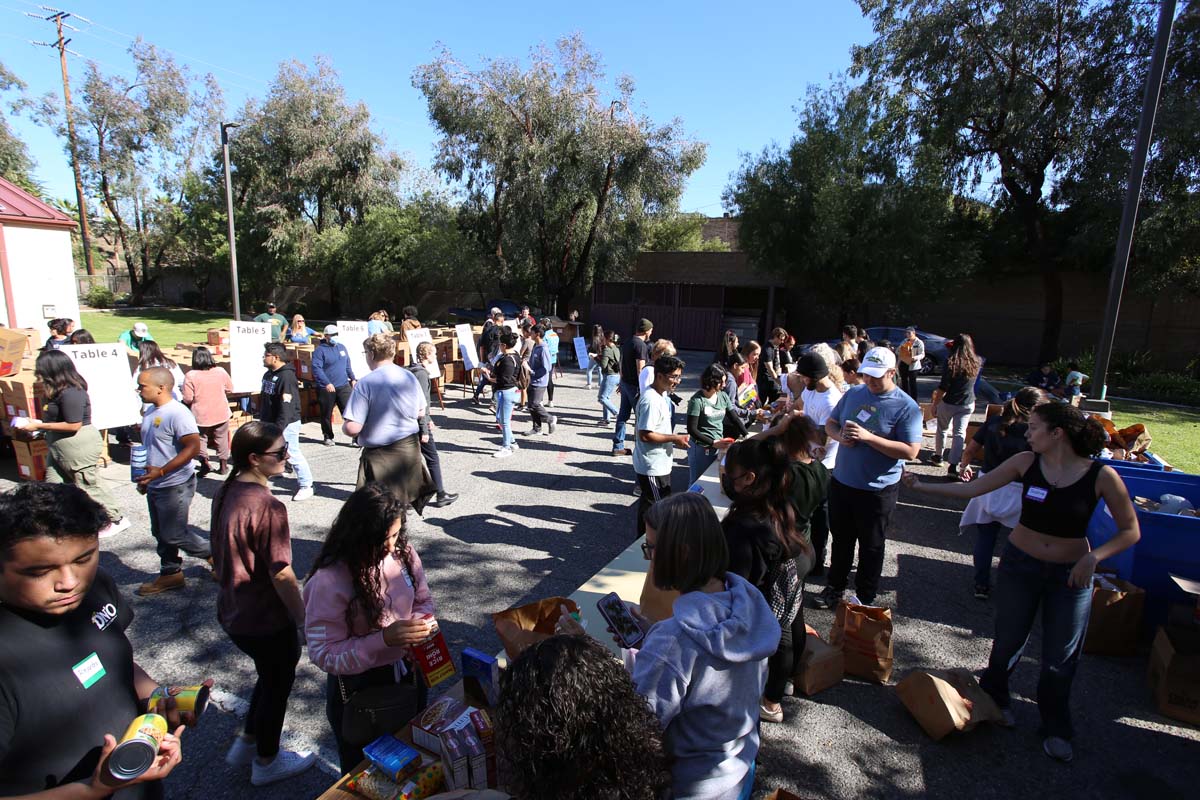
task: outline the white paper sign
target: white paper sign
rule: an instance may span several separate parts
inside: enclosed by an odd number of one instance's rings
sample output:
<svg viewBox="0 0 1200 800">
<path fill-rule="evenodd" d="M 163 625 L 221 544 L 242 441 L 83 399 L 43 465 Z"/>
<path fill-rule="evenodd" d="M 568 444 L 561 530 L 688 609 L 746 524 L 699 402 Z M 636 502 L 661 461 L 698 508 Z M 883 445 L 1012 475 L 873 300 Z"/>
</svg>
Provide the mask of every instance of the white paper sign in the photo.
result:
<svg viewBox="0 0 1200 800">
<path fill-rule="evenodd" d="M 463 358 L 465 369 L 472 370 L 479 368 L 478 354 L 471 325 L 468 323 L 463 323 L 455 326 L 456 334 L 459 344 L 460 351 Z"/>
<path fill-rule="evenodd" d="M 575 337 L 573 340 L 577 362 L 580 369 L 585 370 L 590 367 L 590 360 L 586 342 L 584 337 Z"/>
<path fill-rule="evenodd" d="M 229 324 L 230 338 L 231 374 L 235 393 L 259 393 L 262 385 L 262 377 L 265 371 L 262 361 L 264 350 L 263 346 L 271 341 L 271 325 L 267 323 L 257 323 L 231 320 Z"/>
<path fill-rule="evenodd" d="M 340 320 L 336 323 L 338 330 L 337 339 L 339 343 L 346 347 L 351 363 L 352 369 L 356 379 L 361 379 L 370 372 L 370 367 L 365 354 L 363 344 L 368 336 L 368 323 L 364 321 L 344 321 Z"/>
<path fill-rule="evenodd" d="M 519 322 L 516 320 L 510 320 L 506 319 L 503 324 L 514 332 L 520 335 L 520 331 Z"/>
<path fill-rule="evenodd" d="M 416 350 L 420 343 L 425 342 L 432 344 L 432 337 L 428 328 L 415 328 L 407 331 L 405 335 L 409 349 L 410 359 L 410 363 L 415 363 L 417 360 Z"/>
<path fill-rule="evenodd" d="M 91 404 L 92 425 L 102 431 L 141 423 L 141 402 L 136 392 L 136 384 L 130 372 L 129 359 L 122 344 L 107 344 L 79 345 L 64 345 L 59 349 L 73 359 L 76 368 L 88 385 L 88 394 Z"/>
</svg>

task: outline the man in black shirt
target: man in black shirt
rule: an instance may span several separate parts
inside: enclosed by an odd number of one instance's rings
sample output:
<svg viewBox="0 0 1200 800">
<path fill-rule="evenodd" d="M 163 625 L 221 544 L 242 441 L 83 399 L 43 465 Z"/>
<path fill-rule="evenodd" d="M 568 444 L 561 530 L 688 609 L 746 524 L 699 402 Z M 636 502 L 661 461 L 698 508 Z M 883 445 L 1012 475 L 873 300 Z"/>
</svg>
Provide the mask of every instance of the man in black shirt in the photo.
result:
<svg viewBox="0 0 1200 800">
<path fill-rule="evenodd" d="M 288 460 L 294 467 L 299 486 L 293 498 L 294 503 L 310 499 L 313 495 L 313 477 L 308 463 L 300 448 L 299 435 L 301 425 L 300 402 L 300 392 L 295 371 L 288 359 L 287 347 L 279 343 L 270 343 L 264 346 L 263 364 L 267 369 L 262 380 L 258 420 L 273 423 L 283 429 L 283 437 L 288 447 Z"/>
<path fill-rule="evenodd" d="M 490 365 L 494 363 L 499 351 L 499 337 L 504 327 L 504 314 L 499 308 L 493 307 L 490 311 L 489 319 L 485 321 L 478 343 L 479 349 L 479 363 L 483 365 Z M 480 379 L 476 386 L 474 394 L 474 401 L 476 405 L 480 404 L 480 396 L 488 381 L 488 367 L 484 366 L 481 370 Z"/>
<path fill-rule="evenodd" d="M 172 705 L 149 710 L 166 713 L 171 727 L 150 770 L 135 780 L 121 783 L 110 775 L 106 759 L 129 724 L 147 709 L 149 696 L 159 685 L 136 664 L 125 631 L 134 614 L 109 575 L 99 570 L 98 531 L 110 522 L 104 509 L 73 484 L 30 483 L 0 496 L 0 643 L 0 768 L 0 796 L 11 797 L 40 793 L 38 797 L 87 800 L 117 794 L 123 800 L 162 797 L 160 782 L 181 761 L 179 715 Z"/>
<path fill-rule="evenodd" d="M 639 323 L 635 334 L 625 342 L 622 355 L 619 389 L 621 397 L 621 401 L 615 427 L 612 451 L 613 456 L 631 455 L 632 451 L 625 446 L 626 425 L 639 397 L 639 376 L 641 371 L 650 360 L 650 349 L 649 340 L 653 331 L 653 324 L 650 320 L 642 318 Z"/>
</svg>

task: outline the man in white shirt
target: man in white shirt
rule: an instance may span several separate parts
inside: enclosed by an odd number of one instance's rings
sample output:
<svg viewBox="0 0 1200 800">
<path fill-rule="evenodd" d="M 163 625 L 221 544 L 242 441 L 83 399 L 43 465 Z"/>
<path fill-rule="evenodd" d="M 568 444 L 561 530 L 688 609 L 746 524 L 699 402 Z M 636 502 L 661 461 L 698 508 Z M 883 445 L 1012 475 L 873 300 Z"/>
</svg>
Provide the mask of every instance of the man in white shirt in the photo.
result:
<svg viewBox="0 0 1200 800">
<path fill-rule="evenodd" d="M 821 458 L 823 464 L 832 471 L 836 462 L 838 442 L 825 436 L 824 426 L 843 394 L 830 377 L 828 364 L 819 354 L 807 353 L 798 360 L 795 372 L 803 383 L 804 389 L 799 393 L 797 405 L 821 430 L 821 435 L 825 437 L 824 452 Z M 829 536 L 828 515 L 828 501 L 827 499 L 814 511 L 811 521 L 811 540 L 815 551 L 814 566 L 809 574 L 818 577 L 824 575 L 826 548 Z"/>
<path fill-rule="evenodd" d="M 673 446 L 689 447 L 688 434 L 673 434 L 672 417 L 673 404 L 668 396 L 681 381 L 684 362 L 673 356 L 662 356 L 654 362 L 655 377 L 650 389 L 640 395 L 636 411 L 637 429 L 633 454 L 633 464 L 640 493 L 637 511 L 637 532 L 640 537 L 645 533 L 644 513 L 651 505 L 671 493 L 671 478 Z"/>
</svg>

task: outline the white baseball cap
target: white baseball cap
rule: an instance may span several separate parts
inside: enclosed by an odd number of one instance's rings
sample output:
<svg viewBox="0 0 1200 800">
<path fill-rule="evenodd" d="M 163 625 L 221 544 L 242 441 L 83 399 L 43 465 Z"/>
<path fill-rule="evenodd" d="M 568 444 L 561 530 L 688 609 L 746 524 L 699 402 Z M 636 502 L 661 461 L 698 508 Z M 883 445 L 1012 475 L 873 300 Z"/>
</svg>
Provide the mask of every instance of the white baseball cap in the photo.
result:
<svg viewBox="0 0 1200 800">
<path fill-rule="evenodd" d="M 886 347 L 876 347 L 869 350 L 865 355 L 857 371 L 862 374 L 881 379 L 888 371 L 896 369 L 896 359 L 894 353 Z"/>
<path fill-rule="evenodd" d="M 138 322 L 133 325 L 133 331 L 136 335 L 141 336 L 145 336 L 148 332 L 148 326 L 142 322 Z"/>
<path fill-rule="evenodd" d="M 337 325 L 333 324 L 325 325 L 324 332 L 325 335 L 338 335 L 338 329 Z"/>
</svg>

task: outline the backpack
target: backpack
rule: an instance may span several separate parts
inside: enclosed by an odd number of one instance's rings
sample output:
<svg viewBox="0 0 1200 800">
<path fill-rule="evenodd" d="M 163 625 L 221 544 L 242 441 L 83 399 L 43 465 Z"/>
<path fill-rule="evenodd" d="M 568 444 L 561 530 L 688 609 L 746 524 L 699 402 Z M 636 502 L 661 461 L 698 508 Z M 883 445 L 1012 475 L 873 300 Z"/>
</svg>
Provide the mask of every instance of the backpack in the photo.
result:
<svg viewBox="0 0 1200 800">
<path fill-rule="evenodd" d="M 517 365 L 516 376 L 516 385 L 522 391 L 527 391 L 530 385 L 532 378 L 532 374 L 531 369 L 526 359 L 514 357 Z"/>
<path fill-rule="evenodd" d="M 794 559 L 786 557 L 767 573 L 765 582 L 769 590 L 768 604 L 783 628 L 789 626 L 795 619 L 799 609 L 801 584 L 799 575 Z"/>
</svg>

